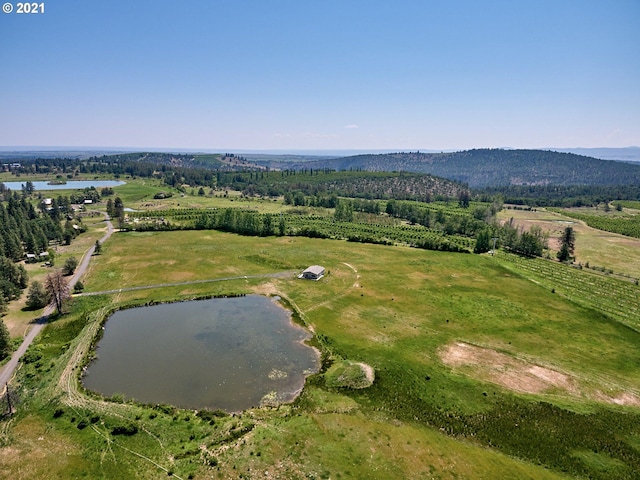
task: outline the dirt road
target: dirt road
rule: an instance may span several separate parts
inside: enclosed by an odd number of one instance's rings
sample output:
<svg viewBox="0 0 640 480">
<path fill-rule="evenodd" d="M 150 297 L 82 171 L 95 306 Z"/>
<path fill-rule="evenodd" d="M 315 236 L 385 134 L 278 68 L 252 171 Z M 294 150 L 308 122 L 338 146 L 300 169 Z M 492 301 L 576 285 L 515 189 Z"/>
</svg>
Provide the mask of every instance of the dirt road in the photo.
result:
<svg viewBox="0 0 640 480">
<path fill-rule="evenodd" d="M 48 321 L 49 317 L 55 308 L 55 304 L 50 304 L 45 308 L 41 317 L 35 320 L 33 327 L 28 332 L 19 348 L 13 354 L 8 363 L 4 365 L 0 371 L 0 391 L 4 392 L 6 385 L 11 379 L 19 361 L 35 338 L 41 331 Z M 95 249 L 95 245 L 92 245 L 84 254 L 74 274 L 69 281 L 69 286 L 71 290 L 87 269 L 92 255 Z M 99 240 L 101 244 L 108 239 L 114 231 L 113 226 L 107 214 L 102 212 L 105 217 L 107 229 L 105 235 Z"/>
</svg>

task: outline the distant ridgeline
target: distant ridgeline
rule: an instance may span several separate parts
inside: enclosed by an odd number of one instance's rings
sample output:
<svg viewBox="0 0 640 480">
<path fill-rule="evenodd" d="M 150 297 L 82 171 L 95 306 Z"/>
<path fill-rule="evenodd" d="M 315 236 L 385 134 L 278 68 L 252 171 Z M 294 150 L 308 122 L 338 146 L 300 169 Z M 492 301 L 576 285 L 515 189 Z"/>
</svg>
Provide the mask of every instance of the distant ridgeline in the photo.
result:
<svg viewBox="0 0 640 480">
<path fill-rule="evenodd" d="M 575 154 L 538 150 L 478 149 L 448 153 L 423 153 L 417 152 L 361 155 L 296 164 L 293 168 L 327 168 L 341 170 L 397 171 L 426 173 L 464 183 L 474 188 L 520 185 L 640 185 L 640 165 L 608 160 L 602 160 Z"/>
<path fill-rule="evenodd" d="M 429 153 L 413 152 L 359 155 L 340 158 L 302 157 L 266 155 L 248 159 L 234 154 L 179 154 L 144 152 L 98 156 L 81 159 L 42 158 L 22 161 L 24 173 L 101 173 L 161 178 L 167 185 L 180 189 L 185 185 L 207 188 L 232 189 L 251 195 L 276 196 L 288 193 L 321 196 L 329 194 L 372 199 L 408 199 L 426 201 L 457 197 L 470 188 L 486 197 L 501 194 L 506 202 L 556 206 L 587 205 L 613 200 L 640 200 L 640 164 L 598 159 L 570 153 L 536 150 L 477 149 L 450 153 Z"/>
<path fill-rule="evenodd" d="M 247 195 L 278 196 L 287 194 L 323 197 L 333 195 L 359 198 L 431 201 L 451 198 L 456 199 L 469 188 L 461 183 L 431 175 L 404 172 L 355 170 L 347 171 L 337 171 L 327 168 L 306 168 L 282 170 L 277 171 L 251 163 L 244 158 L 232 154 L 216 155 L 188 155 L 164 153 L 132 153 L 80 159 L 40 159 L 23 161 L 21 173 L 72 174 L 77 171 L 82 174 L 111 174 L 116 176 L 151 177 L 162 179 L 164 183 L 179 190 L 185 186 L 237 190 Z"/>
</svg>

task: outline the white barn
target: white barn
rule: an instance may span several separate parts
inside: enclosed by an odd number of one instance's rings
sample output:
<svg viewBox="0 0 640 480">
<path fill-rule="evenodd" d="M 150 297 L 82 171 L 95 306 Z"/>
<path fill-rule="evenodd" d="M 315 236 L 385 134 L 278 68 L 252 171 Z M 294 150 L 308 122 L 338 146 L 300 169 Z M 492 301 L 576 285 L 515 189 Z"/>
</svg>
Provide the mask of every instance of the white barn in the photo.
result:
<svg viewBox="0 0 640 480">
<path fill-rule="evenodd" d="M 303 271 L 299 278 L 314 280 L 318 280 L 325 275 L 325 268 L 319 265 L 312 265 Z"/>
</svg>

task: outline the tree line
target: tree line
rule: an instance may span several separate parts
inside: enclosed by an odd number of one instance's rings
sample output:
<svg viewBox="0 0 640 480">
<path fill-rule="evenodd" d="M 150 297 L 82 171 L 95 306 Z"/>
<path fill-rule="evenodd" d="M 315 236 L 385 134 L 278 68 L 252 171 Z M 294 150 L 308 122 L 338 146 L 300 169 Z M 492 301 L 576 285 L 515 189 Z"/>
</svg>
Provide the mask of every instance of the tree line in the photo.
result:
<svg viewBox="0 0 640 480">
<path fill-rule="evenodd" d="M 640 185 L 613 185 L 609 186 L 579 185 L 564 186 L 560 185 L 546 185 L 520 186 L 507 186 L 478 189 L 474 190 L 474 194 L 479 201 L 487 201 L 500 195 L 504 203 L 518 205 L 525 205 L 533 207 L 558 207 L 563 208 L 593 206 L 609 203 L 614 200 L 640 200 Z"/>
<path fill-rule="evenodd" d="M 329 168 L 273 171 L 249 166 L 224 167 L 214 164 L 206 167 L 193 162 L 190 156 L 155 153 L 138 153 L 95 157 L 84 160 L 74 159 L 47 159 L 25 160 L 24 168 L 27 173 L 43 172 L 72 175 L 79 174 L 109 174 L 119 178 L 126 175 L 134 177 L 159 178 L 167 185 L 183 191 L 183 185 L 223 189 L 231 189 L 242 192 L 246 195 L 279 196 L 300 191 L 306 196 L 332 194 L 340 196 L 373 199 L 407 199 L 421 201 L 443 200 L 447 198 L 457 198 L 461 190 L 468 190 L 466 186 L 446 179 L 423 174 L 395 172 L 353 171 L 338 171 Z"/>
<path fill-rule="evenodd" d="M 33 191 L 25 187 L 21 192 L 4 189 L 1 194 L 0 209 L 0 316 L 6 313 L 7 303 L 18 298 L 29 284 L 28 274 L 23 265 L 18 263 L 22 260 L 47 261 L 51 267 L 55 262 L 55 251 L 50 247 L 50 243 L 70 243 L 78 235 L 86 230 L 79 218 L 74 217 L 70 198 L 66 196 L 59 196 L 46 203 L 40 198 L 36 209 L 32 197 Z M 41 308 L 48 303 L 53 291 L 33 281 L 32 285 L 34 292 L 27 297 L 27 308 Z M 78 261 L 70 257 L 62 268 L 62 275 L 72 274 Z M 6 342 L 0 338 L 0 359 L 8 354 Z M 5 324 L 0 320 L 0 337 L 4 336 Z"/>
</svg>

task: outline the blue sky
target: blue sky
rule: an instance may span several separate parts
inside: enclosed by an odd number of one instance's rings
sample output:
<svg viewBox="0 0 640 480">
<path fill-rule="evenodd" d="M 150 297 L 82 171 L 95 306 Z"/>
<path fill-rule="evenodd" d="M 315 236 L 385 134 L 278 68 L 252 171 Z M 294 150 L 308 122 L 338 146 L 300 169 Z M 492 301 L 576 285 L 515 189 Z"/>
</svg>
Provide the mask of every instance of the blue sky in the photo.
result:
<svg viewBox="0 0 640 480">
<path fill-rule="evenodd" d="M 151 0 L 45 0 L 45 14 L 0 14 L 0 146 L 82 146 L 236 150 L 414 150 L 495 147 L 535 148 L 552 147 L 621 147 L 640 144 L 640 0 L 473 1 L 469 0 L 362 1 L 348 0 L 315 2 L 282 0 L 177 1 Z"/>
</svg>

